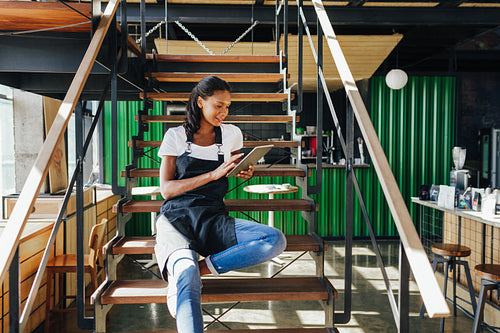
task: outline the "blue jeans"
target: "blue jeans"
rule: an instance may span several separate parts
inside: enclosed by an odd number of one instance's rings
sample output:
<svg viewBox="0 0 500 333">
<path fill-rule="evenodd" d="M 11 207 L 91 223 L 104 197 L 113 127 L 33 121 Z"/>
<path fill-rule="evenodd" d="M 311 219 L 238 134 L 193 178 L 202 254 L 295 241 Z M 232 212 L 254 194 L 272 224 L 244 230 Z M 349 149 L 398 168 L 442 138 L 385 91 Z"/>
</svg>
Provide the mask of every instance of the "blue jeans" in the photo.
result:
<svg viewBox="0 0 500 333">
<path fill-rule="evenodd" d="M 210 256 L 205 259 L 211 272 L 216 275 L 230 271 L 256 265 L 271 259 L 282 253 L 286 246 L 286 239 L 282 232 L 277 229 L 268 226 L 242 219 L 235 219 L 235 228 L 237 244 L 219 253 Z M 171 254 L 166 264 L 168 272 L 173 276 L 176 282 L 177 290 L 177 327 L 178 333 L 203 333 L 203 320 L 201 308 L 201 281 L 196 253 L 188 249 L 180 249 Z"/>
</svg>

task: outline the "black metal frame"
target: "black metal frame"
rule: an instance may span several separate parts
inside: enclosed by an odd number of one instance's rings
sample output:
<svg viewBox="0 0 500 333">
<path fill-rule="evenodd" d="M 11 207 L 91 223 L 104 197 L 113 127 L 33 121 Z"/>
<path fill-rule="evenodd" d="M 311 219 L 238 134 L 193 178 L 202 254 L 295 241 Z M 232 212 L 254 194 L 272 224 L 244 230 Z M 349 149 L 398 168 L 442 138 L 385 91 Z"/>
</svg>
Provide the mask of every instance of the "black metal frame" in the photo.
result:
<svg viewBox="0 0 500 333">
<path fill-rule="evenodd" d="M 14 333 L 19 333 L 20 301 L 20 281 L 19 250 L 19 246 L 18 246 L 14 255 L 11 262 L 9 270 L 9 332 Z"/>
</svg>

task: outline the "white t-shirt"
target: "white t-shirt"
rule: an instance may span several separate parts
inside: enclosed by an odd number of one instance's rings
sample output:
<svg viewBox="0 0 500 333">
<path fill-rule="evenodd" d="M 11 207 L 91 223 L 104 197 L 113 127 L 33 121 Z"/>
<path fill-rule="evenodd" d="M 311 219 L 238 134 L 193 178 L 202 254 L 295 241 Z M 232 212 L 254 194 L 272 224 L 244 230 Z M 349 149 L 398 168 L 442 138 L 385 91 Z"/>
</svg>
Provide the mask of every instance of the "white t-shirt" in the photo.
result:
<svg viewBox="0 0 500 333">
<path fill-rule="evenodd" d="M 161 145 L 158 152 L 158 157 L 167 156 L 180 156 L 186 151 L 187 147 L 186 141 L 187 137 L 184 127 L 182 125 L 174 128 L 169 128 L 165 134 Z M 231 152 L 237 151 L 243 147 L 243 137 L 241 131 L 237 126 L 230 124 L 221 124 L 220 126 L 222 134 L 222 146 L 221 148 L 224 153 L 225 160 L 229 159 L 231 155 Z M 191 144 L 191 157 L 206 160 L 218 160 L 218 149 L 215 144 L 208 146 L 200 146 L 195 144 Z"/>
</svg>

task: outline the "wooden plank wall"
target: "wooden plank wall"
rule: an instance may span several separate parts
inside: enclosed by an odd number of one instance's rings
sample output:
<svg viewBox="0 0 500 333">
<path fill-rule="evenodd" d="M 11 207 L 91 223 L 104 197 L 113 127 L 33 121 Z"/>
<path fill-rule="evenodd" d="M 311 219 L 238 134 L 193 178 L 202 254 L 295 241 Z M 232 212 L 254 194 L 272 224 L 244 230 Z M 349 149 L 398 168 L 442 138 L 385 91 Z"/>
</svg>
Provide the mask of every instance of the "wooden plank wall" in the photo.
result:
<svg viewBox="0 0 500 333">
<path fill-rule="evenodd" d="M 26 226 L 20 244 L 20 277 L 21 285 L 20 289 L 21 301 L 21 312 L 23 308 L 30 291 L 33 282 L 47 242 L 50 236 L 53 224 L 53 220 L 39 220 L 35 222 L 30 221 Z M 45 315 L 45 295 L 46 281 L 44 277 L 35 300 L 31 314 L 26 327 L 27 331 L 30 332 L 43 322 Z M 9 294 L 8 279 L 7 277 L 2 285 L 1 299 L 3 304 L 2 309 L 2 332 L 9 332 Z M 58 254 L 62 253 L 63 233 L 58 233 L 55 248 Z M 0 223 L 5 227 L 6 220 Z"/>
<path fill-rule="evenodd" d="M 24 230 L 20 245 L 21 287 L 21 312 L 28 296 L 41 260 L 52 229 L 54 218 L 44 219 L 30 219 Z M 84 212 L 84 228 L 85 232 L 84 241 L 84 251 L 88 254 L 88 239 L 92 226 L 106 218 L 108 219 L 107 241 L 114 237 L 116 230 L 116 213 L 112 213 L 112 206 L 119 200 L 121 196 L 112 195 L 111 191 L 99 193 L 95 199 L 93 190 L 85 192 L 85 202 L 87 206 Z M 57 255 L 65 253 L 70 254 L 76 253 L 76 215 L 71 215 L 62 223 L 56 238 L 54 250 Z M 26 328 L 26 332 L 31 332 L 43 323 L 45 319 L 46 294 L 46 281 L 44 276 L 33 306 Z M 2 307 L 0 333 L 9 332 L 9 295 L 8 276 L 1 286 L 0 303 Z M 66 281 L 66 290 L 68 295 L 76 295 L 76 274 L 68 274 Z M 50 301 L 54 304 L 54 297 L 58 300 L 58 279 L 55 279 L 56 285 Z M 46 203 L 46 207 L 53 207 L 53 211 L 59 208 L 58 204 Z M 0 231 L 8 221 L 0 219 Z M 74 200 L 68 208 L 75 213 Z M 90 280 L 86 273 L 86 284 L 90 284 Z M 44 210 L 47 215 L 55 213 Z M 89 203 L 89 193 L 92 195 Z M 67 300 L 68 305 L 72 300 Z M 58 197 L 53 200 L 58 201 Z"/>
</svg>

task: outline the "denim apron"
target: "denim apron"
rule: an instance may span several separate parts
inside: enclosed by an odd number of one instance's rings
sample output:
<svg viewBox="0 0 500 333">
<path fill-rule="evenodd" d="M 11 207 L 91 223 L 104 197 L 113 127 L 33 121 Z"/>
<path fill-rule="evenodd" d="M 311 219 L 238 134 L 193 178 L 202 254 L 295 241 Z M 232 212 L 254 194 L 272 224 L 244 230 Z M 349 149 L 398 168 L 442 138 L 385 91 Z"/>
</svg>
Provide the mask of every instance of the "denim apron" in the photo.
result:
<svg viewBox="0 0 500 333">
<path fill-rule="evenodd" d="M 228 215 L 223 199 L 228 189 L 228 180 L 226 176 L 211 182 L 192 190 L 178 195 L 164 201 L 161 208 L 161 214 L 165 216 L 169 223 L 182 235 L 189 245 L 188 247 L 203 256 L 218 253 L 232 246 L 237 244 L 234 222 L 234 218 Z M 222 136 L 220 127 L 214 127 L 216 136 L 215 144 L 218 148 L 218 161 L 198 159 L 190 156 L 193 139 L 193 134 L 187 134 L 187 149 L 176 161 L 176 180 L 191 178 L 214 170 L 224 162 L 224 154 L 221 149 L 222 145 Z M 169 250 L 167 256 L 173 251 Z"/>
</svg>

